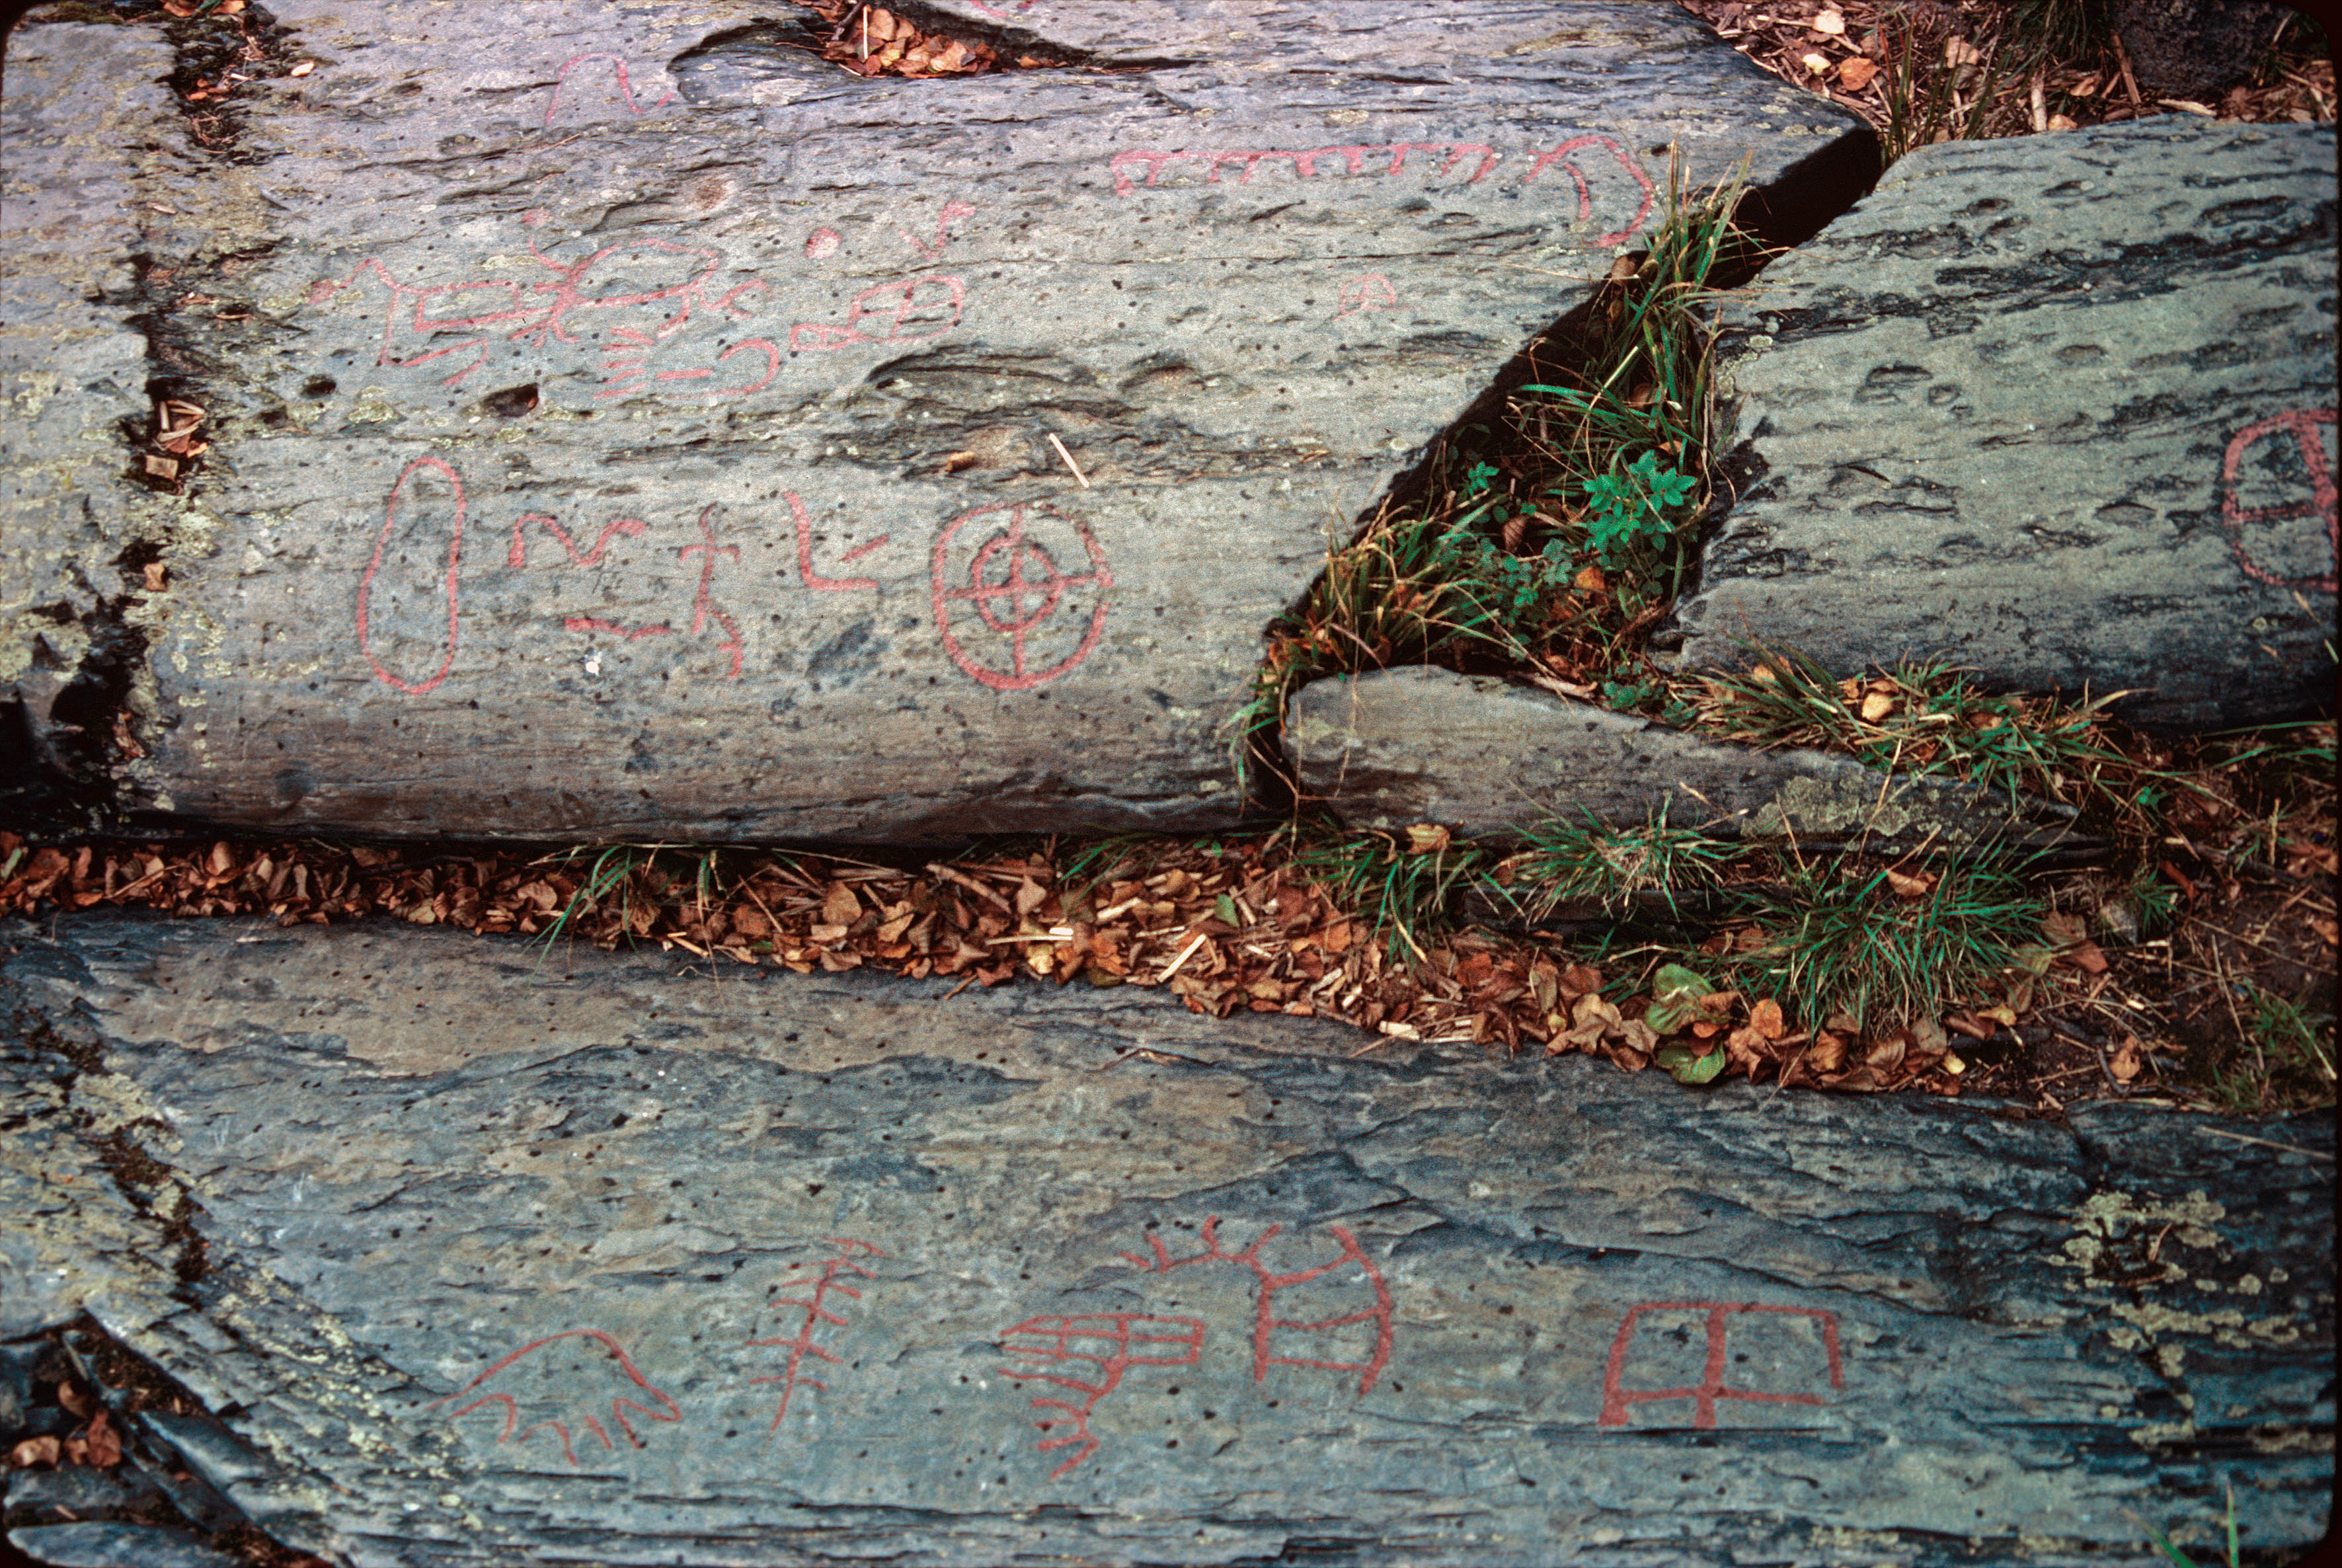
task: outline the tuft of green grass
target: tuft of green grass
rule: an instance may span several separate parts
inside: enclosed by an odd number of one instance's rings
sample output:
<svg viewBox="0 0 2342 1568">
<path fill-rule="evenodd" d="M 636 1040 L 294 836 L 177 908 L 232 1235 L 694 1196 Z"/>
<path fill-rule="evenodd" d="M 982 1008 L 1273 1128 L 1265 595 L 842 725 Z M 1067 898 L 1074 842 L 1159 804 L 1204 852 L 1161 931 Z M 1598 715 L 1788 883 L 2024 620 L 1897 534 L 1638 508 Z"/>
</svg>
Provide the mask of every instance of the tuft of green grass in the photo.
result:
<svg viewBox="0 0 2342 1568">
<path fill-rule="evenodd" d="M 2093 56 L 2105 47 L 2113 32 L 2107 0 L 2011 0 L 2007 20 L 2008 40 L 2019 54 L 2028 73 L 2046 65 Z"/>
<path fill-rule="evenodd" d="M 2234 1114 L 2263 1114 L 2331 1106 L 2336 1101 L 2336 1031 L 2332 1016 L 2310 1012 L 2303 1001 L 2286 998 L 2245 980 L 2236 988 L 2246 1038 L 2204 1076 L 2207 1097 L 2217 1109 Z"/>
<path fill-rule="evenodd" d="M 1709 305 L 1718 294 L 1709 280 L 1745 255 L 1747 244 L 1730 223 L 1747 178 L 1745 165 L 1707 191 L 1690 189 L 1680 158 L 1671 157 L 1663 218 L 1644 253 L 1622 259 L 1560 365 L 1519 388 L 1508 409 L 1508 423 L 1542 477 L 1535 488 L 1545 511 L 1560 513 L 1556 534 L 1566 555 L 1594 558 L 1626 579 L 1611 585 L 1620 619 L 1630 619 L 1646 605 L 1672 600 L 1689 567 L 1696 522 L 1708 506 L 1712 441 L 1718 424 Z"/>
<path fill-rule="evenodd" d="M 1293 857 L 1293 867 L 1323 885 L 1342 907 L 1367 920 L 1373 934 L 1383 940 L 1386 957 L 1396 961 L 1406 952 L 1421 960 L 1426 955 L 1417 935 L 1448 926 L 1461 895 L 1469 888 L 1495 889 L 1490 877 L 1497 857 L 1486 848 L 1468 841 L 1452 839 L 1441 829 L 1396 834 L 1370 830 L 1355 834 L 1320 827 Z"/>
<path fill-rule="evenodd" d="M 1987 135 L 2007 47 L 1993 47 L 1979 61 L 1955 63 L 1946 57 L 1942 45 L 1903 12 L 1887 12 L 1881 18 L 1882 45 L 1886 59 L 1881 86 L 1888 121 L 1879 131 L 1882 166 L 1890 165 L 1917 147 L 1943 141 L 1982 138 Z M 2067 0 L 2032 0 L 2044 14 L 2057 10 Z"/>
<path fill-rule="evenodd" d="M 1750 672 L 1719 674 L 1676 684 L 1695 726 L 1727 738 L 1776 746 L 1800 745 L 1841 752 L 1878 771 L 1952 775 L 2007 795 L 2013 811 L 2025 794 L 2084 809 L 2138 835 L 2150 830 L 2172 787 L 2186 787 L 2178 775 L 2145 767 L 2110 730 L 2106 708 L 2127 694 L 2114 693 L 2076 703 L 1987 692 L 1957 666 L 1945 660 L 1906 662 L 1884 675 L 1893 685 L 1891 711 L 1874 720 L 1861 716 L 1866 683 L 1840 681 L 1804 653 L 1751 645 L 1757 660 Z"/>
<path fill-rule="evenodd" d="M 1738 845 L 1713 838 L 1698 829 L 1670 827 L 1664 807 L 1650 822 L 1636 827 L 1613 827 L 1588 815 L 1582 823 L 1553 819 L 1525 830 L 1526 846 L 1505 863 L 1511 899 L 1531 919 L 1544 918 L 1566 900 L 1593 898 L 1612 914 L 1624 914 L 1638 892 L 1662 893 L 1672 912 L 1677 893 L 1717 886 L 1724 870 L 1744 853 Z"/>
<path fill-rule="evenodd" d="M 1808 1028 L 1842 1011 L 1867 1030 L 1938 1016 L 1954 999 L 2012 963 L 2017 949 L 2035 938 L 2047 905 L 2007 866 L 1984 862 L 1946 864 L 1927 891 L 1915 898 L 1897 894 L 1884 865 L 1867 872 L 1850 861 L 1795 866 L 1780 886 L 1743 895 L 1742 909 L 1767 935 L 1764 944 L 1731 960 L 1750 994 L 1770 994 L 1791 1002 Z"/>
</svg>

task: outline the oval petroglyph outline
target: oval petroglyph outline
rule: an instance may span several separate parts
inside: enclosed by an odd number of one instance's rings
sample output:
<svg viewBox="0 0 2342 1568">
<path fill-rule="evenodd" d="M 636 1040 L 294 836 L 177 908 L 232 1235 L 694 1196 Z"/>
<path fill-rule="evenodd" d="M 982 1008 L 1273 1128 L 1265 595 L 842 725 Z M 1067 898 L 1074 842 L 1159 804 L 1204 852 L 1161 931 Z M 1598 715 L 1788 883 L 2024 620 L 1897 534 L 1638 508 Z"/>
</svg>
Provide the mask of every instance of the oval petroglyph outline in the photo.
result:
<svg viewBox="0 0 2342 1568">
<path fill-rule="evenodd" d="M 359 647 L 378 679 L 406 694 L 420 695 L 435 689 L 449 674 L 456 651 L 458 634 L 458 579 L 465 528 L 465 499 L 462 477 L 451 464 L 440 458 L 426 455 L 411 460 L 394 484 L 385 504 L 385 517 L 370 560 L 359 584 L 355 607 L 355 631 Z M 438 470 L 452 486 L 455 512 L 444 584 L 446 620 L 443 657 L 435 673 L 421 684 L 409 684 L 390 672 L 370 646 L 371 591 L 395 525 L 399 498 L 416 470 L 426 466 Z"/>
</svg>

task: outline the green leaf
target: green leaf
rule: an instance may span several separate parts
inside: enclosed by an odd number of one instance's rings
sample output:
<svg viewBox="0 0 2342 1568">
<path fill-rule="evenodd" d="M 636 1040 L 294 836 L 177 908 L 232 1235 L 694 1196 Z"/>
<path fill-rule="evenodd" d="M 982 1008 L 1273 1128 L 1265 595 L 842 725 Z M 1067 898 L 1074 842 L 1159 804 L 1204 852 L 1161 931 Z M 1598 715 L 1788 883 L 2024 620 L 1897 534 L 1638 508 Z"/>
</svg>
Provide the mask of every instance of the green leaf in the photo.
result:
<svg viewBox="0 0 2342 1568">
<path fill-rule="evenodd" d="M 1672 1044 L 1659 1048 L 1654 1059 L 1679 1083 L 1690 1085 L 1705 1084 L 1715 1079 L 1726 1064 L 1727 1053 L 1721 1047 L 1705 1055 L 1700 1055 L 1693 1046 Z"/>
<path fill-rule="evenodd" d="M 1240 928 L 1246 924 L 1241 918 L 1230 894 L 1223 892 L 1218 894 L 1215 904 L 1215 914 L 1229 926 Z"/>
<path fill-rule="evenodd" d="M 1489 488 L 1498 473 L 1497 467 L 1484 462 L 1476 464 L 1466 473 L 1466 494 L 1476 494 Z"/>
<path fill-rule="evenodd" d="M 1702 1014 L 1701 1001 L 1716 990 L 1704 976 L 1680 964 L 1663 964 L 1654 980 L 1654 1003 L 1644 1018 L 1654 1032 L 1662 1035 L 1671 1034 Z"/>
</svg>

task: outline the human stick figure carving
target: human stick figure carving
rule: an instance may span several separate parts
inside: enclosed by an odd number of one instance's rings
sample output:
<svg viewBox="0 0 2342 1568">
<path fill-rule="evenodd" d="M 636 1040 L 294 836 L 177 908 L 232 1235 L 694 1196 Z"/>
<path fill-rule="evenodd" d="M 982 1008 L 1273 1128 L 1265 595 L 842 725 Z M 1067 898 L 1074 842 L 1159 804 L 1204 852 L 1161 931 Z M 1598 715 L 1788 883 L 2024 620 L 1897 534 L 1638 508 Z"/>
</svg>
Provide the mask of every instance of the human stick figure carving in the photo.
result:
<svg viewBox="0 0 2342 1568">
<path fill-rule="evenodd" d="M 643 1375 L 618 1340 L 598 1329 L 575 1329 L 536 1339 L 498 1360 L 455 1393 L 433 1403 L 429 1408 L 463 1402 L 447 1416 L 451 1423 L 491 1405 L 502 1408 L 504 1418 L 496 1443 L 524 1442 L 545 1431 L 557 1437 L 565 1461 L 575 1466 L 577 1443 L 590 1437 L 613 1453 L 619 1438 L 636 1449 L 646 1445 L 635 1422 L 678 1423 L 683 1415 L 674 1400 Z"/>
<path fill-rule="evenodd" d="M 1041 503 L 1004 503 L 963 513 L 942 530 L 930 553 L 931 606 L 946 655 L 966 675 L 998 692 L 1026 691 L 1062 677 L 1087 659 L 1103 639 L 1115 580 L 1104 550 L 1087 523 Z M 450 677 L 462 640 L 464 547 L 470 505 L 462 474 L 450 461 L 435 455 L 412 459 L 390 488 L 379 533 L 358 581 L 355 617 L 357 647 L 377 680 L 407 696 L 427 695 Z M 739 624 L 717 593 L 719 573 L 741 562 L 740 545 L 718 538 L 713 502 L 696 517 L 697 540 L 675 546 L 677 560 L 695 568 L 691 614 L 685 631 L 673 617 L 581 610 L 558 615 L 560 627 L 573 634 L 614 637 L 629 644 L 679 635 L 712 636 L 726 659 L 725 680 L 744 678 L 746 647 Z M 573 530 L 551 512 L 527 511 L 515 515 L 504 560 L 505 569 L 597 570 L 623 581 L 644 572 L 645 563 L 616 553 L 620 543 L 646 538 L 652 523 L 632 514 Z M 382 572 L 396 539 L 426 541 L 433 575 L 429 664 L 415 667 L 411 630 L 405 656 L 385 644 Z M 800 494 L 785 491 L 799 580 L 813 592 L 878 591 L 876 576 L 828 576 L 816 565 L 813 517 Z M 892 534 L 880 534 L 836 557 L 849 566 L 889 544 Z M 557 555 L 530 550 L 546 535 L 560 548 Z"/>
<path fill-rule="evenodd" d="M 803 1373 L 803 1363 L 807 1356 L 836 1365 L 842 1358 L 816 1341 L 823 1327 L 845 1328 L 848 1321 L 841 1307 L 830 1305 L 833 1296 L 861 1302 L 862 1289 L 844 1281 L 848 1278 L 869 1280 L 877 1277 L 861 1260 L 886 1255 L 874 1244 L 849 1237 L 825 1238 L 837 1252 L 816 1263 L 795 1265 L 797 1270 L 811 1270 L 810 1277 L 786 1282 L 779 1288 L 803 1288 L 807 1293 L 802 1296 L 774 1296 L 773 1304 L 802 1310 L 804 1315 L 793 1335 L 748 1339 L 751 1347 L 776 1347 L 786 1351 L 786 1365 L 780 1373 L 750 1379 L 751 1385 L 780 1383 L 780 1396 L 767 1431 L 777 1431 L 799 1386 L 807 1386 L 827 1393 L 826 1381 Z"/>
<path fill-rule="evenodd" d="M 2240 569 L 2251 579 L 2274 587 L 2312 588 L 2328 594 L 2337 592 L 2337 575 L 2331 569 L 2325 576 L 2282 577 L 2263 564 L 2247 548 L 2246 530 L 2248 526 L 2310 518 L 2322 519 L 2329 548 L 2329 561 L 2342 562 L 2342 518 L 2337 517 L 2337 481 L 2325 447 L 2326 430 L 2337 423 L 2336 410 L 2305 408 L 2289 410 L 2250 424 L 2232 437 L 2226 450 L 2221 478 L 2223 523 Z M 2309 499 L 2257 507 L 2246 507 L 2240 501 L 2240 477 L 2246 459 L 2261 443 L 2290 437 L 2308 481 Z"/>
<path fill-rule="evenodd" d="M 1727 1361 L 1727 1324 L 1732 1318 L 1750 1313 L 1808 1318 L 1819 1326 L 1827 1356 L 1828 1384 L 1833 1391 L 1845 1387 L 1837 1314 L 1825 1310 L 1756 1304 L 1703 1302 L 1642 1303 L 1629 1309 L 1614 1339 L 1606 1364 L 1599 1426 L 1611 1427 L 1626 1425 L 1630 1406 L 1652 1401 L 1694 1400 L 1694 1428 L 1709 1430 L 1716 1425 L 1716 1403 L 1720 1400 L 1767 1403 L 1822 1404 L 1822 1397 L 1815 1393 L 1759 1391 L 1732 1386 L 1724 1382 Z M 1637 1324 L 1646 1313 L 1695 1313 L 1705 1314 L 1705 1356 L 1702 1380 L 1696 1384 L 1641 1389 L 1625 1389 L 1620 1383 Z"/>
</svg>

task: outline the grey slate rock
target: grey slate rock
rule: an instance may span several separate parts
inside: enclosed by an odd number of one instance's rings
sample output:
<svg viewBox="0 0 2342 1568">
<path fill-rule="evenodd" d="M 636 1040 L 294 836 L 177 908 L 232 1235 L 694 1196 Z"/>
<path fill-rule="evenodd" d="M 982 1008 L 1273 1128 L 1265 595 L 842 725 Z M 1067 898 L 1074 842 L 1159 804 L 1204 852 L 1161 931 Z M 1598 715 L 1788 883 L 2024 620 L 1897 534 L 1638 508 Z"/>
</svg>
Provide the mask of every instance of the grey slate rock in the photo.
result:
<svg viewBox="0 0 2342 1568">
<path fill-rule="evenodd" d="M 1982 842 L 2043 849 L 2082 842 L 2066 824 L 2071 809 L 2031 801 L 2026 815 L 2012 816 L 2004 797 L 1947 779 L 1883 775 L 1845 757 L 1803 748 L 1772 750 L 1710 739 L 1498 679 L 1418 666 L 1331 678 L 1306 684 L 1289 698 L 1283 744 L 1303 793 L 1356 827 L 1394 828 L 1418 823 L 1440 823 L 1469 836 L 1503 840 L 1547 819 L 1638 827 L 1663 814 L 1675 827 L 1703 826 L 1718 837 L 1766 840 L 1971 847 Z"/>
<path fill-rule="evenodd" d="M 75 1080 L 70 1103 L 148 1108 L 138 1137 L 190 1190 L 209 1265 L 166 1315 L 101 1323 L 202 1398 L 261 1462 L 212 1478 L 280 1540 L 361 1564 L 906 1560 L 1220 1563 L 1314 1553 L 1358 1563 L 2136 1562 L 2140 1535 L 2127 1511 L 2174 1523 L 2231 1479 L 2257 1542 L 2307 1542 L 2326 1529 L 2332 1471 L 2331 1118 L 2212 1124 L 2142 1106 L 2095 1107 L 2065 1128 L 1966 1104 L 1684 1090 L 1578 1059 L 1487 1062 L 1389 1041 L 1364 1060 L 1350 1031 L 1289 1017 L 1200 1018 L 1132 992 L 1004 988 L 942 1002 L 940 987 L 861 976 L 699 975 L 660 959 L 526 950 L 407 929 L 188 925 L 112 918 L 11 931 L 0 998 L 36 1016 L 80 1015 L 103 1036 L 104 1067 Z M 87 1274 L 113 1264 L 115 1242 L 93 1235 Z"/>
<path fill-rule="evenodd" d="M 26 535 L 135 604 L 109 614 L 135 756 L 108 751 L 111 712 L 81 727 L 81 785 L 122 808 L 255 827 L 465 834 L 937 841 L 998 830 L 1224 825 L 1239 813 L 1220 727 L 1245 694 L 1265 626 L 1319 571 L 1325 550 L 1652 221 L 1669 143 L 1706 179 L 1751 155 L 1758 183 L 1869 139 L 1848 115 L 1765 75 L 1678 10 L 1625 0 L 1226 7 L 1159 0 L 1005 12 L 1012 25 L 1130 72 L 1020 72 L 954 81 L 862 80 L 816 58 L 747 3 L 561 5 L 286 3 L 273 8 L 314 73 L 256 83 L 235 159 L 158 164 L 98 203 L 176 272 L 169 288 L 116 308 L 187 359 L 215 452 L 185 504 L 155 508 L 168 585 L 150 594 L 75 534 Z M 11 435 L 10 463 L 37 468 L 56 438 Z M 80 404 L 85 434 L 115 411 L 94 393 Z"/>
<path fill-rule="evenodd" d="M 80 1465 L 20 1470 L 10 1474 L 5 1486 L 5 1515 L 10 1524 L 28 1526 L 65 1522 L 120 1521 L 168 1503 L 165 1493 L 141 1469 L 127 1463 L 110 1468 Z"/>
<path fill-rule="evenodd" d="M 7 1533 L 8 1542 L 44 1568 L 237 1568 L 237 1559 L 215 1549 L 188 1533 L 160 1526 L 105 1522 L 84 1522 L 11 1529 Z"/>
<path fill-rule="evenodd" d="M 32 738 L 54 768 L 75 772 L 102 754 L 85 720 L 98 674 L 114 658 L 123 616 L 114 560 L 140 535 L 160 532 L 165 508 L 125 476 L 135 461 L 117 427 L 146 419 L 147 342 L 132 324 L 138 277 L 132 258 L 147 249 L 138 193 L 175 161 L 169 148 L 185 139 L 164 82 L 172 65 L 172 47 L 150 28 L 75 25 L 14 27 L 7 40 L 7 90 L 0 118 L 0 395 L 9 413 L 0 430 L 0 725 L 20 704 Z M 152 691 L 122 698 L 125 718 L 153 720 Z M 0 776 L 0 806 L 14 805 L 28 780 Z M 29 757 L 0 775 L 32 772 Z"/>
<path fill-rule="evenodd" d="M 2333 126 L 2221 125 L 2175 115 L 2045 136 L 1924 147 L 1893 167 L 1871 195 L 1764 275 L 1724 351 L 1737 395 L 1743 492 L 1706 551 L 1699 587 L 1679 608 L 1684 663 L 1696 668 L 1746 665 L 1745 637 L 1800 648 L 1839 672 L 1944 653 L 2004 688 L 2141 692 L 2117 711 L 2159 727 L 2206 728 L 2298 716 L 2332 698 L 2335 601 L 2336 148 Z"/>
</svg>

